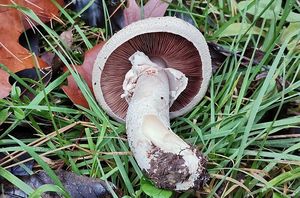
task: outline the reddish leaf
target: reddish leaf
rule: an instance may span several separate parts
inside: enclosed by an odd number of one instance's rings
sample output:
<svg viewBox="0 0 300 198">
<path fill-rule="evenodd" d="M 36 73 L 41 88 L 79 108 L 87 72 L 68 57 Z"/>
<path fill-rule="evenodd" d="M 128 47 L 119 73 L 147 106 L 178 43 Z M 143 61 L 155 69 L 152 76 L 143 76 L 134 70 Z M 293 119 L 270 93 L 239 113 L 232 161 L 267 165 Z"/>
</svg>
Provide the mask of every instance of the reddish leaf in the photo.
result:
<svg viewBox="0 0 300 198">
<path fill-rule="evenodd" d="M 140 20 L 141 16 L 140 15 L 140 8 L 137 4 L 135 0 L 128 0 L 127 3 L 127 8 L 124 9 L 124 14 L 125 26 L 126 26 L 132 23 L 133 22 Z"/>
<path fill-rule="evenodd" d="M 10 92 L 11 88 L 11 85 L 8 81 L 9 75 L 4 71 L 0 69 L 0 98 L 4 98 L 8 96 Z"/>
<path fill-rule="evenodd" d="M 44 22 L 48 21 L 56 15 L 58 15 L 58 10 L 54 4 L 49 0 L 17 0 L 13 1 L 9 0 L 1 0 L 0 9 L 0 63 L 5 65 L 10 70 L 13 72 L 17 72 L 26 69 L 34 67 L 35 65 L 41 67 L 46 67 L 47 65 L 45 62 L 38 58 L 33 57 L 33 55 L 26 49 L 19 44 L 18 40 L 20 36 L 25 30 L 30 28 L 30 26 L 23 14 L 17 10 L 13 8 L 6 7 L 5 5 L 9 5 L 13 2 L 19 5 L 32 9 L 41 19 Z M 0 78 L 1 84 L 6 82 L 8 78 Z M 63 4 L 63 0 L 58 0 L 59 3 Z"/>
<path fill-rule="evenodd" d="M 172 1 L 173 0 L 165 0 L 167 1 L 161 0 L 150 0 L 145 4 L 144 9 L 144 18 L 157 17 L 164 16 L 165 13 L 169 5 Z M 140 8 L 137 4 L 135 0 L 128 0 L 127 3 L 127 8 L 124 9 L 124 14 L 125 26 L 126 26 L 132 23 L 141 19 L 141 12 Z"/>
<path fill-rule="evenodd" d="M 164 16 L 165 13 L 168 7 L 172 0 L 165 0 L 167 1 L 161 0 L 149 0 L 144 7 L 145 18 L 155 17 L 159 17 Z"/>
<path fill-rule="evenodd" d="M 80 66 L 76 66 L 77 71 L 86 82 L 91 91 L 92 90 L 92 72 L 94 63 L 99 52 L 102 48 L 105 42 L 101 42 L 85 53 L 85 58 L 83 64 Z M 70 75 L 67 80 L 68 81 L 68 85 L 66 85 L 62 86 L 62 88 L 65 93 L 70 99 L 73 103 L 88 108 L 89 106 L 81 91 L 77 85 L 77 84 L 72 76 Z"/>
</svg>

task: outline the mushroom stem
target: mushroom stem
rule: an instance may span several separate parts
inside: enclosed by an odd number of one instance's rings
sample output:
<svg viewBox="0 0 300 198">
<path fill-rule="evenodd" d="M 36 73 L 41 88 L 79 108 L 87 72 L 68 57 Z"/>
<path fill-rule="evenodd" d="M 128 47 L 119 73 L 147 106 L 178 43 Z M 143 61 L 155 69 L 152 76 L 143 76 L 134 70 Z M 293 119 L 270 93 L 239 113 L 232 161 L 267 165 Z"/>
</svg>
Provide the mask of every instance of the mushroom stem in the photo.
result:
<svg viewBox="0 0 300 198">
<path fill-rule="evenodd" d="M 133 66 L 131 70 L 126 74 L 123 86 L 124 93 L 121 97 L 125 97 L 129 105 L 126 117 L 126 127 L 129 144 L 135 158 L 141 169 L 145 171 L 147 175 L 158 187 L 175 190 L 199 189 L 208 178 L 205 168 L 206 160 L 200 152 L 185 142 L 170 129 L 169 114 L 169 108 L 177 97 L 185 88 L 187 83 L 187 79 L 184 74 L 179 71 L 169 68 L 164 68 L 151 61 L 147 56 L 140 52 L 137 52 L 129 58 Z"/>
</svg>

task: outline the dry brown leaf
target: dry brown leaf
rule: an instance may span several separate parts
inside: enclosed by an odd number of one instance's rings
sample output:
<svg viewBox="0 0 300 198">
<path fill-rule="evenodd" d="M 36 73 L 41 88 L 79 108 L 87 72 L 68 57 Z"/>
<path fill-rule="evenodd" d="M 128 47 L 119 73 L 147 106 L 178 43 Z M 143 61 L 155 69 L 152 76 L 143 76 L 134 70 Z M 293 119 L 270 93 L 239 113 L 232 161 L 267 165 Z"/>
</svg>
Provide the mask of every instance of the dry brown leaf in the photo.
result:
<svg viewBox="0 0 300 198">
<path fill-rule="evenodd" d="M 86 82 L 90 90 L 92 91 L 92 72 L 94 63 L 99 52 L 102 48 L 105 42 L 101 42 L 85 53 L 85 58 L 83 64 L 80 66 L 76 66 L 77 71 Z M 65 93 L 70 99 L 73 103 L 88 108 L 89 106 L 81 91 L 77 85 L 77 84 L 74 79 L 73 76 L 70 75 L 67 80 L 68 81 L 68 85 L 61 86 L 63 87 L 62 88 Z"/>
<path fill-rule="evenodd" d="M 8 80 L 9 79 L 9 75 L 4 71 L 0 69 L 0 98 L 3 98 L 8 96 L 10 92 L 11 88 L 11 85 Z"/>
<path fill-rule="evenodd" d="M 41 19 L 44 23 L 48 21 L 55 16 L 58 15 L 58 10 L 56 6 L 49 0 L 1 0 L 0 7 L 0 64 L 4 65 L 13 72 L 17 72 L 19 71 L 37 66 L 42 68 L 47 66 L 47 64 L 39 58 L 34 57 L 29 51 L 20 45 L 18 41 L 20 36 L 23 32 L 31 27 L 27 20 L 26 16 L 24 15 L 16 9 L 8 7 L 6 6 L 14 3 L 32 9 Z M 1 84 L 2 84 L 8 81 L 8 76 L 5 78 L 0 78 Z M 0 94 L 0 98 L 8 94 L 3 93 Z M 58 0 L 58 3 L 63 4 L 63 0 Z M 0 87 L 1 93 L 2 91 L 2 87 Z"/>
<path fill-rule="evenodd" d="M 165 16 L 164 15 L 169 5 L 172 1 L 173 0 L 149 0 L 144 6 L 144 18 L 157 17 Z M 128 0 L 127 3 L 127 8 L 124 9 L 124 18 L 125 26 L 126 26 L 132 23 L 141 19 L 142 18 L 141 13 L 141 9 L 137 4 L 135 0 Z"/>
</svg>

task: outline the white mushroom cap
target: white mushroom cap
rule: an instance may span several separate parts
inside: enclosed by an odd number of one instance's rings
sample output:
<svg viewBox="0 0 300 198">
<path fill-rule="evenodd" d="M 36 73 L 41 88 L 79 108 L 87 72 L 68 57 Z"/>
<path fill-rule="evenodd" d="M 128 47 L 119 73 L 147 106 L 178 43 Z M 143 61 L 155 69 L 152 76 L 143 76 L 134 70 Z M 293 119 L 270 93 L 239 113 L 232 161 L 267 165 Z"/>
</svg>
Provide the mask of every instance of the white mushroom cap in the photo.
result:
<svg viewBox="0 0 300 198">
<path fill-rule="evenodd" d="M 98 55 L 94 65 L 92 79 L 94 92 L 97 100 L 105 111 L 112 117 L 118 121 L 124 122 L 127 109 L 127 102 L 120 97 L 123 92 L 122 85 L 126 73 L 131 67 L 128 58 L 132 55 L 130 51 L 125 48 L 121 53 L 119 49 L 118 54 L 113 54 L 125 43 L 139 36 L 141 36 L 153 33 L 164 33 L 176 36 L 176 39 L 180 38 L 184 40 L 184 43 L 189 43 L 191 48 L 198 52 L 197 55 L 199 58 L 199 64 L 193 66 L 196 72 L 190 69 L 190 74 L 201 75 L 195 80 L 190 80 L 189 75 L 180 68 L 184 68 L 184 61 L 188 62 L 189 57 L 182 57 L 179 68 L 175 68 L 180 70 L 188 76 L 189 80 L 188 89 L 190 84 L 194 83 L 190 89 L 192 94 L 187 102 L 181 102 L 179 97 L 170 110 L 170 117 L 173 118 L 180 116 L 190 111 L 204 96 L 208 86 L 212 71 L 210 54 L 205 39 L 199 30 L 190 24 L 180 19 L 173 17 L 158 17 L 156 18 L 150 18 L 138 21 L 129 25 L 111 37 L 106 43 Z M 117 65 L 113 65 L 117 57 L 125 55 L 123 59 L 128 61 L 128 65 Z M 166 40 L 161 40 L 155 45 L 164 45 L 165 47 L 169 44 L 164 41 Z M 111 71 L 107 72 L 107 62 L 111 63 L 109 66 Z M 179 107 L 173 108 L 177 101 Z M 115 56 L 114 60 L 110 60 L 111 55 Z M 167 64 L 166 67 L 172 67 L 175 65 Z M 155 55 L 152 59 L 160 58 Z M 119 100 L 123 100 L 121 106 Z M 116 82 L 119 77 L 120 83 Z M 142 36 L 137 39 L 143 39 Z M 112 101 L 114 100 L 118 100 L 118 102 Z M 151 57 L 152 56 L 144 52 L 145 53 Z M 179 48 L 181 43 L 178 44 Z"/>
</svg>

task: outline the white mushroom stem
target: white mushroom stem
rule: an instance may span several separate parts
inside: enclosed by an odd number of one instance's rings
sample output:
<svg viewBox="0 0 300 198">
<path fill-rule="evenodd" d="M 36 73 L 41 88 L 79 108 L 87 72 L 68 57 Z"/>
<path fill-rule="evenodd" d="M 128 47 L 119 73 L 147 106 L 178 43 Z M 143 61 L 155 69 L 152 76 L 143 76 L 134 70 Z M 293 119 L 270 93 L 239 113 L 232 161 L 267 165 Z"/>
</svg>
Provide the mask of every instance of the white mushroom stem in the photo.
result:
<svg viewBox="0 0 300 198">
<path fill-rule="evenodd" d="M 206 160 L 197 150 L 185 142 L 170 129 L 169 114 L 169 108 L 177 97 L 185 88 L 187 84 L 187 79 L 183 73 L 174 69 L 168 68 L 164 68 L 152 62 L 146 55 L 141 52 L 137 52 L 129 58 L 133 67 L 126 75 L 125 80 L 123 85 L 124 93 L 121 97 L 125 97 L 129 104 L 128 111 L 126 117 L 126 126 L 129 144 L 135 158 L 141 169 L 145 171 L 148 177 L 152 179 L 158 187 L 171 189 L 180 191 L 199 187 L 207 178 L 204 166 Z"/>
</svg>

